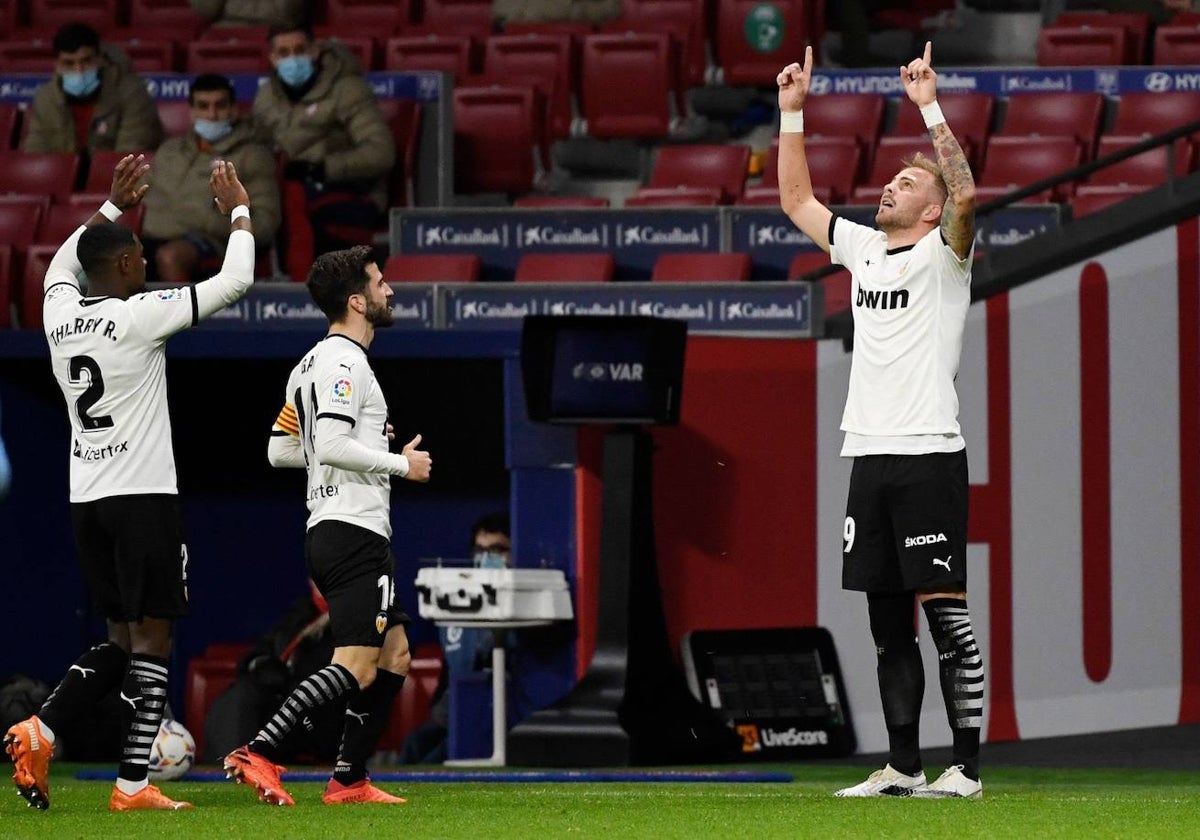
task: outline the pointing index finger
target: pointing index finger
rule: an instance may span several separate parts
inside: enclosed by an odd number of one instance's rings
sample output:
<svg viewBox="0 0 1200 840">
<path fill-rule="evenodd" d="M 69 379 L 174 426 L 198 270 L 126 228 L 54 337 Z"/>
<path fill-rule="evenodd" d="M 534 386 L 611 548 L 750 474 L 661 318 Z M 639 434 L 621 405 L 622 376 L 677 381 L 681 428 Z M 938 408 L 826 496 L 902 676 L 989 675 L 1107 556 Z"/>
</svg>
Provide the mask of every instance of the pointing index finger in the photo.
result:
<svg viewBox="0 0 1200 840">
<path fill-rule="evenodd" d="M 813 59 L 813 52 L 811 46 L 807 46 L 805 50 L 805 56 L 803 68 L 803 74 L 811 74 Z"/>
<path fill-rule="evenodd" d="M 925 45 L 924 53 L 923 58 L 925 64 L 931 66 L 931 56 L 932 42 L 928 40 Z"/>
</svg>

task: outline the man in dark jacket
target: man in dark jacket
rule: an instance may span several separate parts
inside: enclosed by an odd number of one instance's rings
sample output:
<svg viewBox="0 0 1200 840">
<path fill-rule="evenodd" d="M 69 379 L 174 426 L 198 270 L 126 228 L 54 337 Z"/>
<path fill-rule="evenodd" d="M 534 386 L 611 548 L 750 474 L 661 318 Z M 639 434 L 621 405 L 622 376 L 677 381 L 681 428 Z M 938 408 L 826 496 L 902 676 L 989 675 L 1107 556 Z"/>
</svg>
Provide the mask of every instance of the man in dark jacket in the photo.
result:
<svg viewBox="0 0 1200 840">
<path fill-rule="evenodd" d="M 56 57 L 56 75 L 35 91 L 30 110 L 30 128 L 23 147 L 30 152 L 141 151 L 155 149 L 161 141 L 163 131 L 156 107 L 146 88 L 145 82 L 133 72 L 126 57 L 118 50 L 107 45 L 102 48 L 99 36 L 90 26 L 78 23 L 63 25 L 55 35 L 52 46 Z"/>
</svg>

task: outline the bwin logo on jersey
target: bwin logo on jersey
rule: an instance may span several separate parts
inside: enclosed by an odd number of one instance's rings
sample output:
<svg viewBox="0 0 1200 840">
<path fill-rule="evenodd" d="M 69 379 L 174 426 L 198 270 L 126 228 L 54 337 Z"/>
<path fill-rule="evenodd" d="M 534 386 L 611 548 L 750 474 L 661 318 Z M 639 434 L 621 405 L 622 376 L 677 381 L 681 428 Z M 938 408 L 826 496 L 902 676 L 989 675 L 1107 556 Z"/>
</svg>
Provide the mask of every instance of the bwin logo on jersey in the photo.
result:
<svg viewBox="0 0 1200 840">
<path fill-rule="evenodd" d="M 949 542 L 944 533 L 939 533 L 935 534 L 931 534 L 905 538 L 905 548 L 909 548 L 917 546 Z"/>
<path fill-rule="evenodd" d="M 907 308 L 909 301 L 909 293 L 907 289 L 883 290 L 865 290 L 860 286 L 857 293 L 856 306 L 882 310 L 886 310 Z"/>
</svg>

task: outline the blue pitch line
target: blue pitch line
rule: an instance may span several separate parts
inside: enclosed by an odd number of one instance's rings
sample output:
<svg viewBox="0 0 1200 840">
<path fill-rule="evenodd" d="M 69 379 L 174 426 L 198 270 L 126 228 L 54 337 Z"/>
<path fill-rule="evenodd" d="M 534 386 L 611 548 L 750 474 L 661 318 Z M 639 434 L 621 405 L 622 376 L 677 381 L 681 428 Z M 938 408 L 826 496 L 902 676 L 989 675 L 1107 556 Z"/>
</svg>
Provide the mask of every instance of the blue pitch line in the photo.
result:
<svg viewBox="0 0 1200 840">
<path fill-rule="evenodd" d="M 461 782 L 528 783 L 688 782 L 715 783 L 791 783 L 794 779 L 792 775 L 780 772 L 756 771 L 681 771 L 677 770 L 615 771 L 580 770 L 554 771 L 430 771 L 395 771 L 373 772 L 370 779 L 377 782 L 442 783 Z M 285 772 L 281 779 L 286 782 L 323 782 L 329 779 L 329 771 L 311 771 L 307 772 Z M 224 771 L 191 771 L 181 780 L 191 782 L 222 782 L 227 780 Z M 78 770 L 76 778 L 83 781 L 113 781 L 116 777 L 116 771 L 108 769 Z"/>
</svg>

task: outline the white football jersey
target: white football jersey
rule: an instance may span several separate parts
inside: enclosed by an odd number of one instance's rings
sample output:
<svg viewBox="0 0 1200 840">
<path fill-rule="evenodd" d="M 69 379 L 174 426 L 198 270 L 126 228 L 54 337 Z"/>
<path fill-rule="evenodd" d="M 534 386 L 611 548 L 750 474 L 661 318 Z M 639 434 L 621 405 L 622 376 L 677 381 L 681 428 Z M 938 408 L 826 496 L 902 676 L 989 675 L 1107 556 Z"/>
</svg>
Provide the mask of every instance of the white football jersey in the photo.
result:
<svg viewBox="0 0 1200 840">
<path fill-rule="evenodd" d="M 242 296 L 253 280 L 253 237 L 246 231 L 233 232 L 222 273 L 195 286 L 144 292 L 123 300 L 115 297 L 86 297 L 81 294 L 77 275 L 81 270 L 75 251 L 82 227 L 67 240 L 52 261 L 44 282 L 43 319 L 54 373 L 64 396 L 72 430 L 70 472 L 71 502 L 83 502 L 120 495 L 177 493 L 165 370 L 165 341 L 172 335 L 191 326 Z"/>
<path fill-rule="evenodd" d="M 293 369 L 289 377 L 284 406 L 277 428 L 288 428 L 287 418 L 294 412 L 296 427 L 303 448 L 308 479 L 307 502 L 309 513 L 308 528 L 324 520 L 339 520 L 366 528 L 391 539 L 389 472 L 350 471 L 321 463 L 318 457 L 318 421 L 330 421 L 345 425 L 354 441 L 384 461 L 399 460 L 399 456 L 389 453 L 387 430 L 388 409 L 385 398 L 367 359 L 365 348 L 357 342 L 340 334 L 330 334 L 321 340 Z"/>
<path fill-rule="evenodd" d="M 869 438 L 870 452 L 945 451 L 962 448 L 955 386 L 966 316 L 970 302 L 970 279 L 974 250 L 960 260 L 936 228 L 912 246 L 888 250 L 886 233 L 836 217 L 831 229 L 830 260 L 852 271 L 851 304 L 855 328 L 849 388 L 841 425 L 849 442 Z M 927 435 L 928 445 L 914 445 L 913 438 Z M 877 438 L 893 438 L 897 446 L 881 445 Z"/>
</svg>

